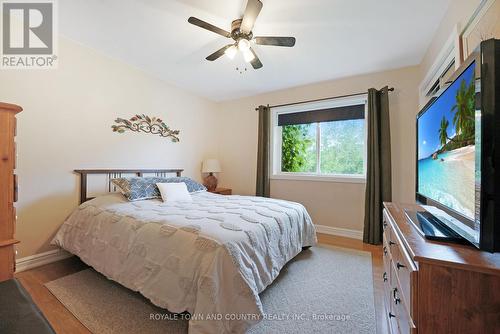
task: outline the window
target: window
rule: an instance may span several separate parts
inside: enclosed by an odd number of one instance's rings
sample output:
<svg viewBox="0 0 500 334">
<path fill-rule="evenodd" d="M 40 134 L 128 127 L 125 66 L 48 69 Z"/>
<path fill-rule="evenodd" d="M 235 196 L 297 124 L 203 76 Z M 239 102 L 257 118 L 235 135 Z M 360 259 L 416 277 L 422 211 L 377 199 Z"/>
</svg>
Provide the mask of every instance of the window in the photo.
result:
<svg viewBox="0 0 500 334">
<path fill-rule="evenodd" d="M 367 94 L 355 97 L 334 99 L 320 102 L 310 103 L 272 109 L 272 132 L 273 178 L 292 179 L 323 180 L 353 182 L 363 182 L 365 178 L 366 162 L 366 102 Z"/>
</svg>

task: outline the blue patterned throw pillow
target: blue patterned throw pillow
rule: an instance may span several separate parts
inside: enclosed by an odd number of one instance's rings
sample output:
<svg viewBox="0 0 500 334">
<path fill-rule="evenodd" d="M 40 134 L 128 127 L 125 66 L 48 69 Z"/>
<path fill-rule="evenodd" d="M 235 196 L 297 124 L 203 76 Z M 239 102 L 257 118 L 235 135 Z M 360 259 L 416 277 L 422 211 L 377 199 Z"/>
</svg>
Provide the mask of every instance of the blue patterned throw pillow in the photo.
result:
<svg viewBox="0 0 500 334">
<path fill-rule="evenodd" d="M 156 183 L 174 183 L 183 182 L 186 184 L 187 188 L 190 193 L 195 193 L 203 191 L 206 191 L 207 189 L 206 187 L 190 178 L 186 177 L 172 177 L 168 178 L 160 178 L 160 179 L 164 180 Z"/>
<path fill-rule="evenodd" d="M 117 186 L 123 195 L 130 201 L 134 201 L 161 198 L 161 195 L 156 183 L 172 183 L 183 182 L 186 184 L 187 188 L 190 193 L 205 191 L 206 189 L 203 185 L 187 177 L 171 177 L 167 178 L 163 177 L 131 177 L 129 178 L 121 178 L 113 179 L 112 183 Z"/>
</svg>

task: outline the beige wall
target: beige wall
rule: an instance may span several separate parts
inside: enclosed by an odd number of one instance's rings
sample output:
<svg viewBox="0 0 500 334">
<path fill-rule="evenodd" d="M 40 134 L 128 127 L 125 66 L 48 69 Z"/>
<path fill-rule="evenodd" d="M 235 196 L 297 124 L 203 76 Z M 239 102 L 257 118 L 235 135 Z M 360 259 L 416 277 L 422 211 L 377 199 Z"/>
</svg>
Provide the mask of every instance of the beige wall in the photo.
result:
<svg viewBox="0 0 500 334">
<path fill-rule="evenodd" d="M 464 40 L 464 55 L 468 55 L 479 45 L 482 40 L 486 40 L 492 38 L 500 38 L 500 0 L 492 0 L 492 2 L 487 2 L 479 15 L 481 19 L 476 23 L 474 21 L 465 33 Z"/>
<path fill-rule="evenodd" d="M 257 114 L 253 109 L 260 104 L 277 104 L 347 94 L 364 91 L 371 87 L 379 88 L 386 84 L 395 87 L 396 91 L 390 95 L 392 161 L 393 165 L 393 200 L 404 202 L 414 202 L 415 172 L 415 118 L 418 111 L 418 86 L 425 76 L 451 34 L 458 25 L 458 31 L 463 30 L 482 0 L 453 0 L 419 66 L 359 76 L 334 81 L 320 83 L 223 103 L 220 108 L 224 114 L 220 130 L 222 138 L 220 145 L 222 163 L 224 171 L 221 175 L 222 184 L 233 188 L 236 193 L 253 194 L 255 189 L 257 126 Z M 358 230 L 362 230 L 364 211 L 364 184 L 279 180 L 271 180 L 271 196 L 302 202 L 307 207 L 316 224 Z"/>
<path fill-rule="evenodd" d="M 460 32 L 464 29 L 482 0 L 452 0 L 446 13 L 438 29 L 435 34 L 431 43 L 420 65 L 419 76 L 419 82 L 423 80 L 435 61 L 439 53 L 458 24 L 458 31 Z"/>
<path fill-rule="evenodd" d="M 221 139 L 219 146 L 223 171 L 220 176 L 221 184 L 230 187 L 238 194 L 254 194 L 255 184 L 257 145 L 257 125 L 258 115 L 254 108 L 261 104 L 278 104 L 354 93 L 367 91 L 371 87 L 381 88 L 385 85 L 394 86 L 396 91 L 390 94 L 390 107 L 393 162 L 393 192 L 395 201 L 412 202 L 414 198 L 415 130 L 415 116 L 417 111 L 418 67 L 411 67 L 401 69 L 359 76 L 333 81 L 320 83 L 223 103 L 219 106 L 223 115 L 220 124 Z M 316 224 L 358 230 L 362 229 L 364 213 L 364 184 L 310 181 L 271 180 L 271 196 L 301 202 L 306 206 Z"/>
<path fill-rule="evenodd" d="M 201 162 L 204 157 L 217 155 L 217 139 L 211 129 L 215 126 L 216 104 L 187 93 L 153 78 L 138 70 L 65 39 L 60 39 L 60 67 L 55 70 L 15 71 L 0 71 L 0 100 L 21 105 L 25 109 L 18 117 L 18 147 L 19 201 L 17 205 L 18 221 L 16 236 L 20 241 L 18 258 L 49 250 L 48 244 L 59 226 L 78 203 L 77 176 L 71 172 L 76 168 L 186 168 L 185 174 L 199 179 Z M 161 117 L 174 129 L 180 129 L 180 143 L 172 143 L 167 139 L 152 135 L 132 133 L 118 134 L 112 132 L 110 127 L 116 117 L 130 117 L 137 112 Z"/>
<path fill-rule="evenodd" d="M 393 197 L 395 201 L 414 202 L 415 116 L 418 110 L 418 86 L 457 23 L 463 28 L 481 0 L 453 0 L 421 64 L 418 66 L 319 83 L 228 102 L 215 103 L 192 95 L 158 80 L 136 69 L 66 39 L 60 41 L 60 62 L 58 70 L 24 71 L 0 71 L 0 101 L 21 104 L 25 110 L 19 117 L 18 145 L 20 185 L 17 236 L 21 241 L 18 258 L 49 250 L 48 243 L 65 218 L 77 204 L 78 196 L 77 178 L 71 171 L 76 168 L 178 167 L 186 169 L 185 175 L 199 179 L 200 162 L 206 157 L 219 157 L 222 164 L 221 185 L 230 187 L 238 194 L 254 194 L 255 188 L 257 128 L 257 113 L 253 109 L 260 104 L 277 104 L 361 92 L 371 87 L 393 86 L 396 90 L 390 96 L 390 103 L 393 163 Z M 364 212 L 364 184 L 279 180 L 272 180 L 271 185 L 272 196 L 300 202 L 306 205 L 316 224 L 361 231 Z M 174 128 L 181 129 L 181 143 L 174 144 L 163 138 L 143 134 L 127 133 L 120 135 L 111 132 L 110 127 L 116 117 L 127 117 L 137 113 L 145 113 L 162 117 Z"/>
</svg>

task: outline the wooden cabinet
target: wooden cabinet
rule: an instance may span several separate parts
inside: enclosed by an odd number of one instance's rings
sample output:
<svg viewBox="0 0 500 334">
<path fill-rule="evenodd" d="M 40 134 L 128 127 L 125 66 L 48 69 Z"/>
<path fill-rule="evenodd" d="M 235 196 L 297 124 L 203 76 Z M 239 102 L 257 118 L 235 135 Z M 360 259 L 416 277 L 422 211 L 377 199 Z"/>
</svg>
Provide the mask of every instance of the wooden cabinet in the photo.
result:
<svg viewBox="0 0 500 334">
<path fill-rule="evenodd" d="M 226 188 L 217 188 L 214 190 L 208 191 L 210 192 L 222 195 L 232 195 L 232 189 Z"/>
<path fill-rule="evenodd" d="M 500 333 L 500 253 L 482 252 L 472 246 L 426 240 L 405 216 L 404 210 L 423 210 L 415 205 L 402 205 L 394 203 L 384 203 L 383 229 L 384 297 L 385 308 L 391 333 Z"/>
<path fill-rule="evenodd" d="M 15 270 L 15 253 L 14 246 L 18 241 L 14 239 L 16 214 L 14 204 L 17 200 L 17 177 L 14 173 L 15 169 L 16 153 L 15 139 L 16 131 L 16 114 L 23 110 L 19 106 L 0 102 L 0 281 L 11 279 Z"/>
</svg>

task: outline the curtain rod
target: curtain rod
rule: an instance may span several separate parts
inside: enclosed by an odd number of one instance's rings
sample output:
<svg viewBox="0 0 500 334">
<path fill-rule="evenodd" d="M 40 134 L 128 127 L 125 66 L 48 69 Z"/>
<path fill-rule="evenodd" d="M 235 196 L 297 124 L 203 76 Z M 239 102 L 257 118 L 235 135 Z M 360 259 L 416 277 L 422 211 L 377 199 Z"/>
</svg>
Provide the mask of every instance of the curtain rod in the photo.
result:
<svg viewBox="0 0 500 334">
<path fill-rule="evenodd" d="M 270 108 L 284 107 L 287 106 L 302 104 L 307 103 L 318 102 L 337 98 L 341 98 L 357 96 L 367 94 L 367 92 L 362 92 L 364 93 L 358 93 L 345 95 L 330 97 L 304 101 L 291 103 L 283 104 L 279 105 L 267 106 Z M 390 92 L 394 91 L 394 87 L 392 87 L 387 89 Z M 256 111 L 260 110 L 258 109 L 260 108 L 255 108 Z"/>
</svg>

